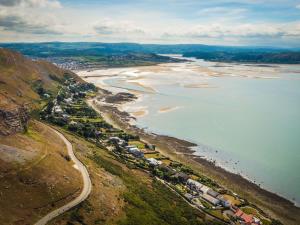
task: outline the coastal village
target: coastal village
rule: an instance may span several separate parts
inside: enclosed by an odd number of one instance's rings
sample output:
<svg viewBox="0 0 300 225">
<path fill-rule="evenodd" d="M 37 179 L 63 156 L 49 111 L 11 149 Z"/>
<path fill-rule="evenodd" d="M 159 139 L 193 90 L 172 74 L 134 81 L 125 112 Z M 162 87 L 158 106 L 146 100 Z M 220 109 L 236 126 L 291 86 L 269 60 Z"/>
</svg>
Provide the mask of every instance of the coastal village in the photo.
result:
<svg viewBox="0 0 300 225">
<path fill-rule="evenodd" d="M 231 191 L 226 189 L 207 177 L 201 175 L 182 163 L 172 160 L 159 152 L 155 146 L 140 140 L 139 136 L 129 134 L 108 124 L 99 114 L 86 103 L 85 99 L 96 97 L 97 89 L 93 84 L 83 83 L 79 83 L 72 78 L 68 77 L 56 96 L 51 96 L 47 93 L 43 93 L 43 98 L 48 102 L 40 114 L 41 119 L 61 127 L 84 138 L 102 148 L 106 149 L 120 161 L 124 163 L 130 168 L 140 169 L 150 174 L 153 178 L 161 182 L 174 191 L 193 207 L 198 209 L 208 214 L 219 221 L 226 224 L 247 225 L 272 224 L 272 220 L 263 211 Z"/>
</svg>

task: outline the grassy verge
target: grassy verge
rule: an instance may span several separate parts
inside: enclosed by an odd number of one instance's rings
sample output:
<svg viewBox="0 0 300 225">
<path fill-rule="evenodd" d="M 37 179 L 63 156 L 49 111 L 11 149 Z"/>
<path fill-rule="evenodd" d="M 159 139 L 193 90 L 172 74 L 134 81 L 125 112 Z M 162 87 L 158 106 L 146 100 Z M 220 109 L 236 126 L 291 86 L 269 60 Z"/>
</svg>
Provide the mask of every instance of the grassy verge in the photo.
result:
<svg viewBox="0 0 300 225">
<path fill-rule="evenodd" d="M 92 157 L 92 160 L 112 174 L 120 177 L 126 186 L 126 190 L 123 195 L 126 204 L 124 209 L 126 216 L 119 221 L 118 224 L 123 225 L 142 225 L 171 224 L 175 225 L 180 224 L 216 224 L 216 222 L 204 222 L 205 215 L 197 210 L 193 209 L 189 205 L 160 182 L 150 178 L 148 174 L 144 173 L 135 173 L 129 170 L 124 170 L 121 166 L 117 165 L 95 153 Z"/>
</svg>

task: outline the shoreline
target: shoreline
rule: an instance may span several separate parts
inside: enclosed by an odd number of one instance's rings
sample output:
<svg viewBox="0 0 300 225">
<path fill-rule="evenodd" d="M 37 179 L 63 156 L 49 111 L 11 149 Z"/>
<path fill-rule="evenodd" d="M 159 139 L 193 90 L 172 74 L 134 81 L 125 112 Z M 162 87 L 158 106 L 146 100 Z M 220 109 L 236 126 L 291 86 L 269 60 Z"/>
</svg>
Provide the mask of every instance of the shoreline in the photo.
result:
<svg viewBox="0 0 300 225">
<path fill-rule="evenodd" d="M 148 132 L 130 123 L 131 119 L 136 119 L 128 113 L 120 111 L 118 107 L 114 104 L 108 104 L 102 101 L 110 92 L 102 89 L 102 92 L 88 103 L 101 114 L 106 121 L 116 127 L 140 136 L 143 141 L 153 144 L 157 146 L 157 150 L 166 156 L 189 166 L 196 171 L 214 180 L 221 185 L 237 193 L 242 197 L 248 200 L 263 209 L 269 215 L 280 220 L 285 224 L 298 224 L 297 221 L 300 221 L 300 209 L 293 202 L 263 188 L 238 174 L 230 172 L 221 167 L 217 166 L 212 162 L 200 156 L 195 155 L 193 150 L 190 148 L 197 146 L 197 145 L 188 141 L 164 135 L 160 135 Z M 121 102 L 122 104 L 126 102 Z"/>
</svg>

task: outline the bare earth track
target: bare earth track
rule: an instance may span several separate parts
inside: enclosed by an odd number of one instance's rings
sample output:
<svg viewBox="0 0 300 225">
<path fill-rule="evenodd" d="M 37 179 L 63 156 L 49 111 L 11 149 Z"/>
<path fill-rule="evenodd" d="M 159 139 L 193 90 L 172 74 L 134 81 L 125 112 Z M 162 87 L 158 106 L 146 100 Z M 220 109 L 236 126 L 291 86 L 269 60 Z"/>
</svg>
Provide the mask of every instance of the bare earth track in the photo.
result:
<svg viewBox="0 0 300 225">
<path fill-rule="evenodd" d="M 77 205 L 85 200 L 89 195 L 91 191 L 92 187 L 90 178 L 88 172 L 86 168 L 76 157 L 73 151 L 73 149 L 72 145 L 64 136 L 64 135 L 57 131 L 52 128 L 49 129 L 52 129 L 59 137 L 59 138 L 63 140 L 66 145 L 68 152 L 69 155 L 71 159 L 74 163 L 74 167 L 79 170 L 82 176 L 83 180 L 83 189 L 80 195 L 72 201 L 61 207 L 52 211 L 46 215 L 37 222 L 36 221 L 35 225 L 44 225 L 56 217 L 62 214 Z"/>
</svg>

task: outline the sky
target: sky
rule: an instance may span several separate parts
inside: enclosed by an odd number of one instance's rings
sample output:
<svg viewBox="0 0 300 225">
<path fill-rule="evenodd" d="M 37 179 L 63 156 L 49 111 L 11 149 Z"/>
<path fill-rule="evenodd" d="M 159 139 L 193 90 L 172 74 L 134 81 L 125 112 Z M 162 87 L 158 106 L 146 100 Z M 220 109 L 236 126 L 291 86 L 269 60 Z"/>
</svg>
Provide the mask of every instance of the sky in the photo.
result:
<svg viewBox="0 0 300 225">
<path fill-rule="evenodd" d="M 185 43 L 219 45 L 241 45 L 287 47 L 300 47 L 300 0 L 187 0 L 76 0 L 0 0 L 0 42 L 36 42 L 59 41 L 125 42 L 171 44 Z"/>
</svg>

